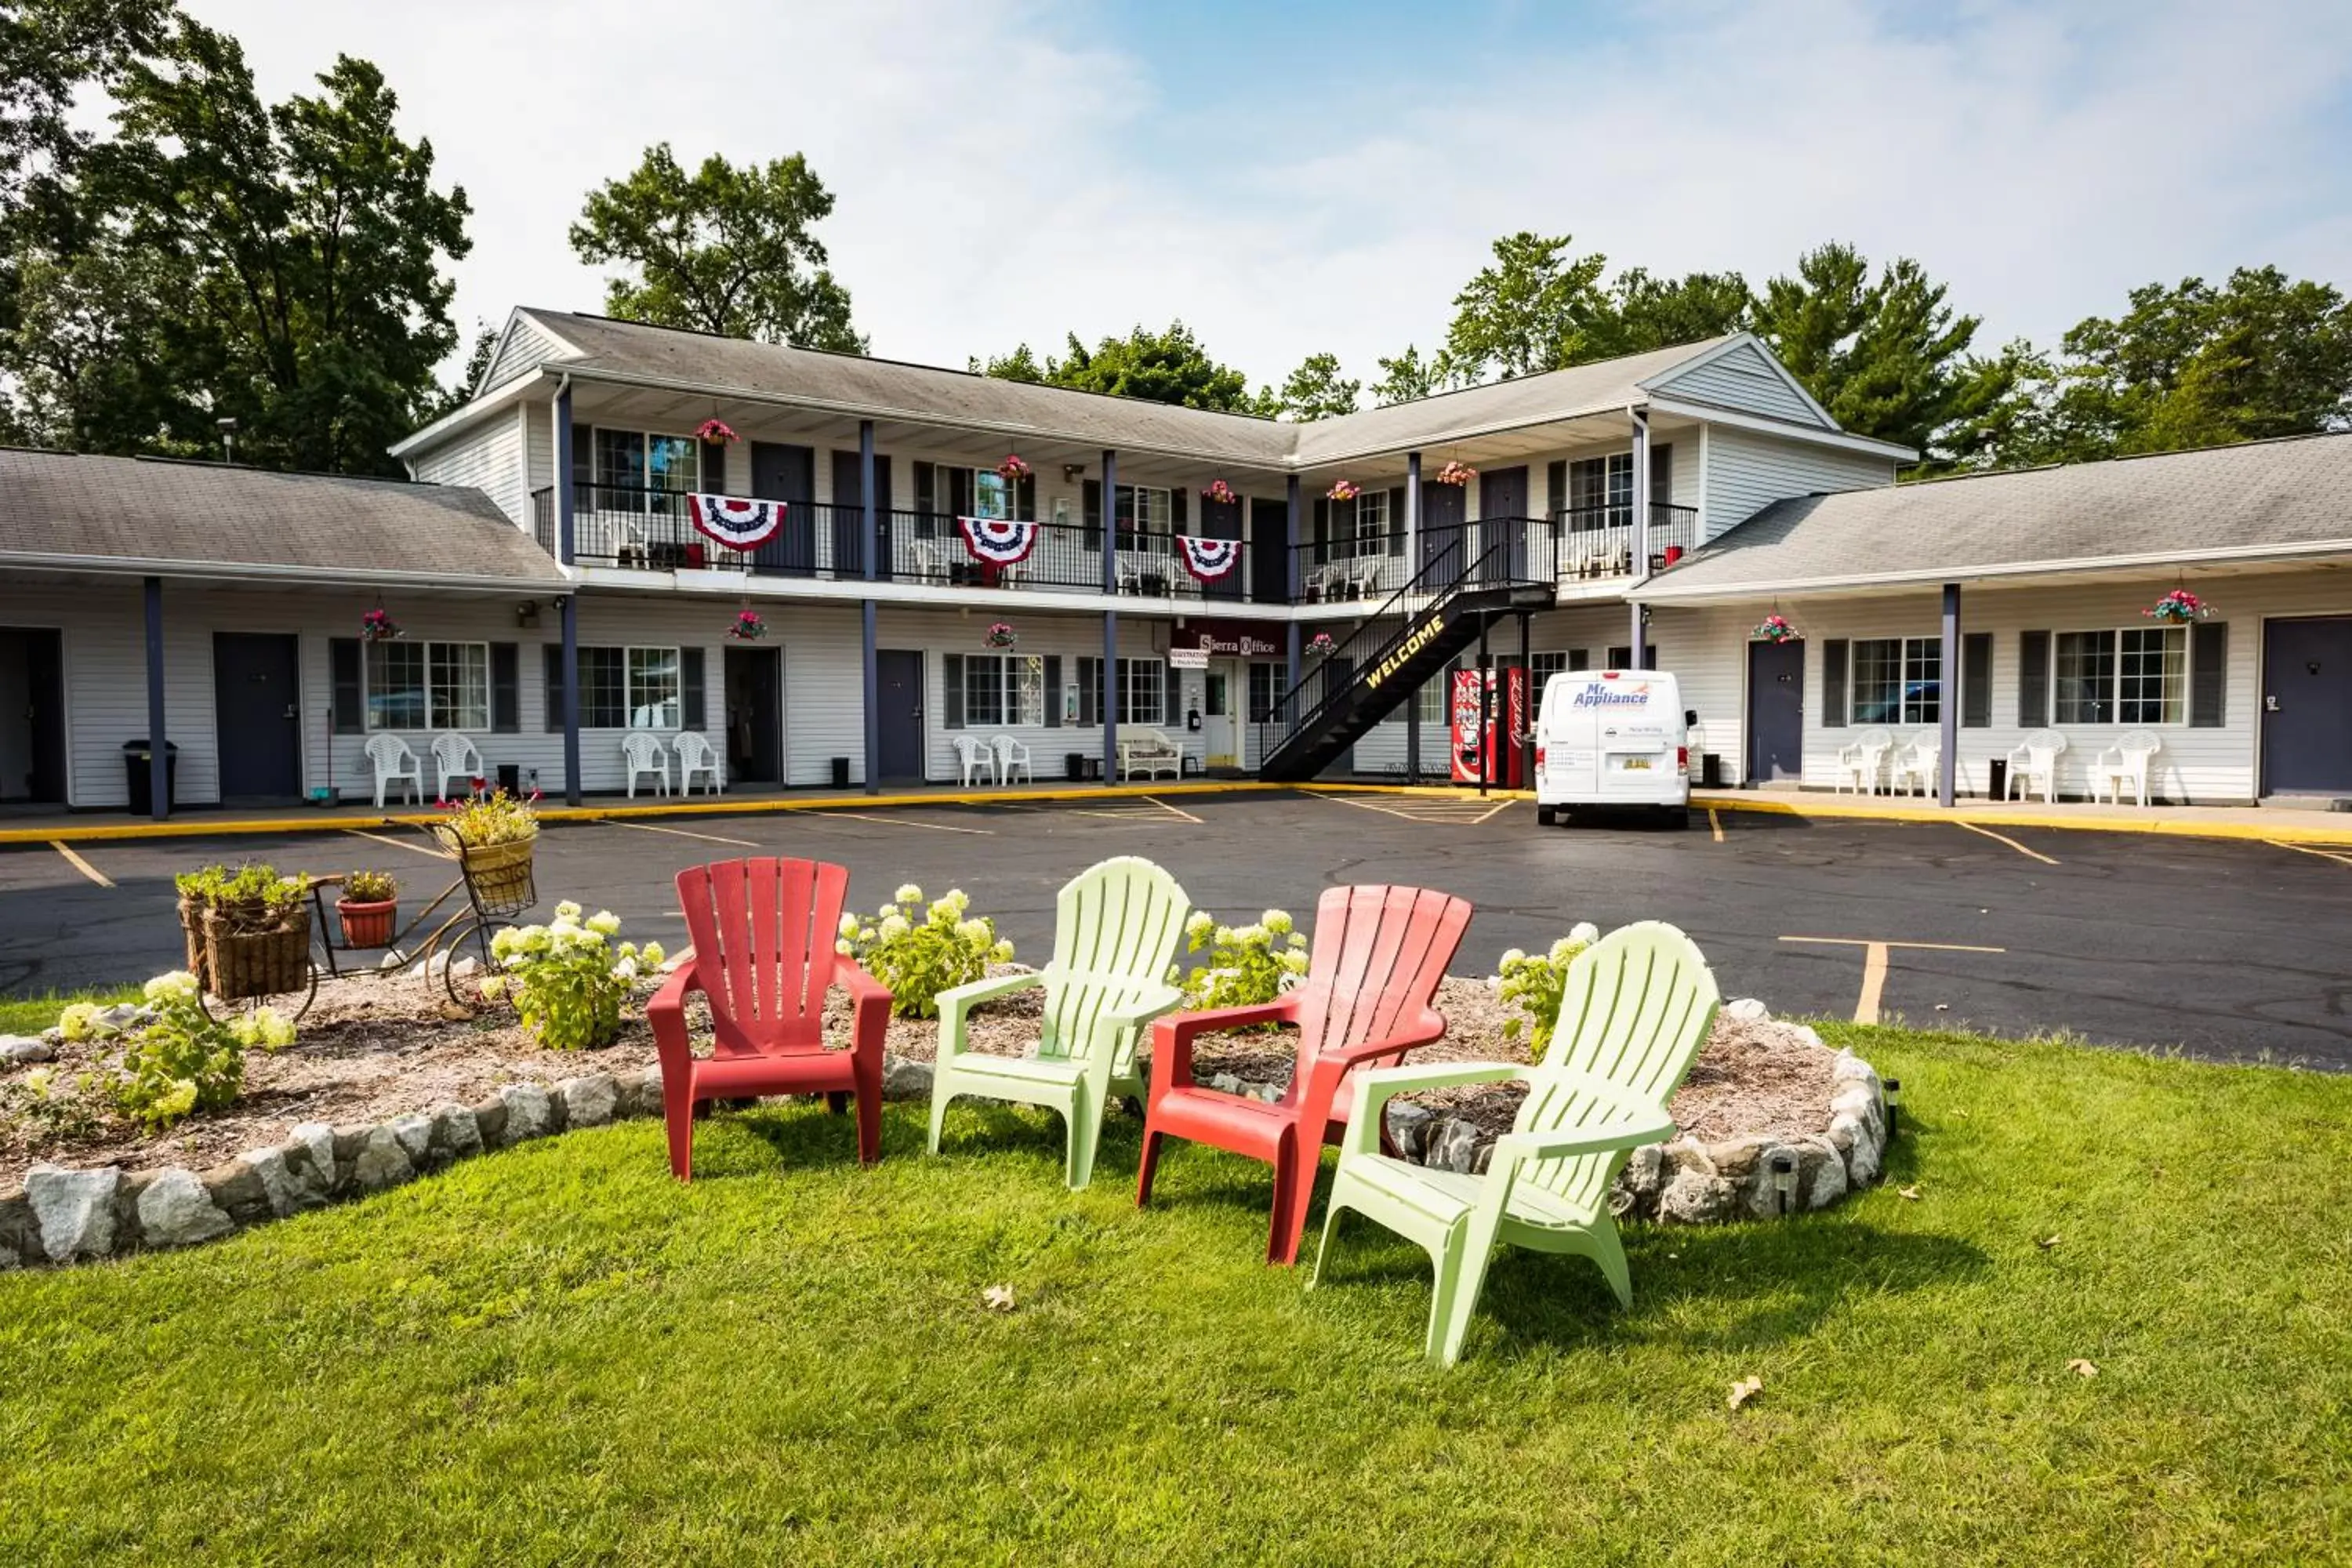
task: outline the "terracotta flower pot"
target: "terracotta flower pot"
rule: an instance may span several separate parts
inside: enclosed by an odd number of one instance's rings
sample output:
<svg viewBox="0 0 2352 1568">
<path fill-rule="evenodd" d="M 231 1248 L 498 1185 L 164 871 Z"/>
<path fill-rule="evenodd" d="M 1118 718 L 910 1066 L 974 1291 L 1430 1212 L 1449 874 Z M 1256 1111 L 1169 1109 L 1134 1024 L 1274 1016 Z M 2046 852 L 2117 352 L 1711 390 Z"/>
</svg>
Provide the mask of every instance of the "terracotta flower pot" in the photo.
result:
<svg viewBox="0 0 2352 1568">
<path fill-rule="evenodd" d="M 397 900 L 362 901 L 345 899 L 337 900 L 336 908 L 341 921 L 345 945 L 352 948 L 373 949 L 389 947 L 396 922 Z"/>
</svg>

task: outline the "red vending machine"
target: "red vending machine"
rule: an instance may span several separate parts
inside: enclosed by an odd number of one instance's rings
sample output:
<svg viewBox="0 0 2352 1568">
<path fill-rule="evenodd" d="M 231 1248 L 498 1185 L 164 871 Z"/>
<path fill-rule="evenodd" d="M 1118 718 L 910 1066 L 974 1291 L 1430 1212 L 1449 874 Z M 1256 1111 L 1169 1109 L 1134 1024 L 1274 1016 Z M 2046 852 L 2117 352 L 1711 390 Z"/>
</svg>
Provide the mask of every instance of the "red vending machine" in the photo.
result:
<svg viewBox="0 0 2352 1568">
<path fill-rule="evenodd" d="M 1474 784 L 1481 781 L 1482 759 L 1495 747 L 1496 761 L 1486 782 L 1498 787 L 1523 788 L 1523 749 L 1511 740 L 1527 730 L 1528 683 L 1525 670 L 1507 667 L 1485 676 L 1477 669 L 1461 669 L 1453 673 L 1449 707 L 1451 775 L 1454 782 Z M 1499 676 L 1489 722 L 1482 727 L 1482 695 Z"/>
</svg>

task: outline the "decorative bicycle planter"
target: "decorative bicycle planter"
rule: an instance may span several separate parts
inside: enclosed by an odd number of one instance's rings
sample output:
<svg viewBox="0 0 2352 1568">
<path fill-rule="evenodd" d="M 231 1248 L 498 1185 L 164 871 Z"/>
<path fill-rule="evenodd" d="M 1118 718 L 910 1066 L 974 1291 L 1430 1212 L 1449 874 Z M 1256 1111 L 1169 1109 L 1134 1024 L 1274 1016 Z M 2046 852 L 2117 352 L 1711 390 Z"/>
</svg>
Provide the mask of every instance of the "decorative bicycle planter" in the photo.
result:
<svg viewBox="0 0 2352 1568">
<path fill-rule="evenodd" d="M 311 962 L 312 909 L 303 905 L 274 915 L 258 907 L 234 907 L 199 910 L 204 964 L 195 972 L 205 994 L 225 1003 L 258 1002 L 271 998 L 300 998 L 289 1015 L 297 1020 L 306 1012 L 316 992 L 317 973 Z"/>
</svg>

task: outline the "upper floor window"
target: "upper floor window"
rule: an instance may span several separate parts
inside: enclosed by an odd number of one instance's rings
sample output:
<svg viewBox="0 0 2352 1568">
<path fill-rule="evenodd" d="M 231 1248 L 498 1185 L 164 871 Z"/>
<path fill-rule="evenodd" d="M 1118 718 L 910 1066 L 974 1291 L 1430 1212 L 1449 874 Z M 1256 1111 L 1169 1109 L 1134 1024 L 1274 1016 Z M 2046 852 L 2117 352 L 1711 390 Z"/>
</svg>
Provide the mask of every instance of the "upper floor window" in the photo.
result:
<svg viewBox="0 0 2352 1568">
<path fill-rule="evenodd" d="M 1554 498 L 1555 506 L 1565 506 L 1571 528 L 1589 530 L 1631 523 L 1633 483 L 1633 453 L 1629 450 L 1595 458 L 1572 460 L 1567 466 L 1567 496 Z M 1654 505 L 1667 504 L 1672 499 L 1672 444 L 1651 444 L 1651 500 Z"/>
<path fill-rule="evenodd" d="M 1171 491 L 1164 488 L 1119 486 L 1116 501 L 1116 516 L 1120 548 L 1131 548 L 1138 535 L 1164 537 L 1173 531 L 1173 506 Z"/>
<path fill-rule="evenodd" d="M 1357 555 L 1380 554 L 1386 551 L 1391 520 L 1389 510 L 1390 493 L 1385 490 L 1368 490 L 1359 494 L 1354 502 L 1354 536 Z"/>
<path fill-rule="evenodd" d="M 671 504 L 664 497 L 700 489 L 698 445 L 691 437 L 594 427 L 585 446 L 593 465 L 590 475 L 595 489 L 590 504 L 599 510 L 658 510 Z M 583 447 L 579 436 L 575 434 L 575 465 Z"/>
</svg>

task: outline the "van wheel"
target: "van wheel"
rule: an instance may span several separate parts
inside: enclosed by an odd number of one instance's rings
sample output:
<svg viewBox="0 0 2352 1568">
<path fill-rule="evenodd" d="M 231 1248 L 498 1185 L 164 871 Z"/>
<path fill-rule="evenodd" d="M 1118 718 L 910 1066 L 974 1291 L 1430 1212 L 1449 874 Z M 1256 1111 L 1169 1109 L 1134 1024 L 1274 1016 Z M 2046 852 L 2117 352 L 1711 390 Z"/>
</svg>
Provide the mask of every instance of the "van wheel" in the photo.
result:
<svg viewBox="0 0 2352 1568">
<path fill-rule="evenodd" d="M 1536 811 L 1536 819 L 1538 826 L 1548 827 L 1555 826 L 1558 819 L 1557 808 L 1553 806 L 1538 805 Z"/>
</svg>

